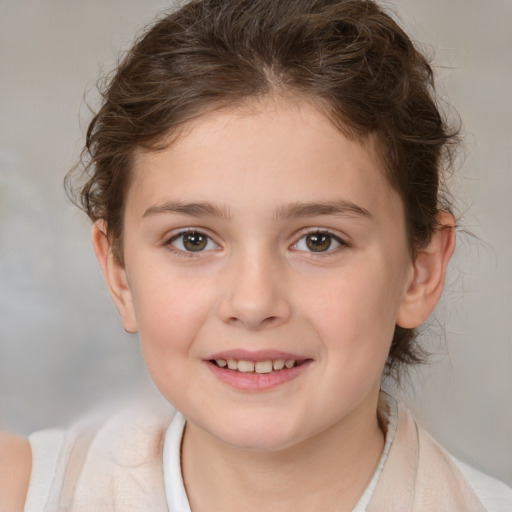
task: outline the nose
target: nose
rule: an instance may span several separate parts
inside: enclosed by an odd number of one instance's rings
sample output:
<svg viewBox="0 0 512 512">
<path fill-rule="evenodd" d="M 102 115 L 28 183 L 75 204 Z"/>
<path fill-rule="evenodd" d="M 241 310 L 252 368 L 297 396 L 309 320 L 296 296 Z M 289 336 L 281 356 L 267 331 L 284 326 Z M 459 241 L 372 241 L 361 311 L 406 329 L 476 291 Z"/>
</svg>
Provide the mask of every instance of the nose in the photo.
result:
<svg viewBox="0 0 512 512">
<path fill-rule="evenodd" d="M 289 300 L 285 277 L 285 271 L 271 255 L 266 255 L 261 252 L 248 250 L 245 254 L 233 259 L 224 277 L 223 296 L 219 309 L 219 314 L 224 322 L 234 326 L 239 326 L 251 330 L 258 330 L 278 326 L 286 322 L 291 317 L 291 306 Z"/>
</svg>

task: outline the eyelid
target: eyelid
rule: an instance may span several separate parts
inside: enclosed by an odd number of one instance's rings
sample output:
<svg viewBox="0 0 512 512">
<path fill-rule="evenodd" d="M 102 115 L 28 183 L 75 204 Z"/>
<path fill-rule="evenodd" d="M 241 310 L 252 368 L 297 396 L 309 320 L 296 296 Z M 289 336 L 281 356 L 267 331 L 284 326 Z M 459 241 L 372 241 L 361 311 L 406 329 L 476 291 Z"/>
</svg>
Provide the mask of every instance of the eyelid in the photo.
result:
<svg viewBox="0 0 512 512">
<path fill-rule="evenodd" d="M 303 252 L 310 254 L 308 255 L 318 256 L 330 254 L 336 252 L 338 249 L 350 246 L 349 242 L 342 236 L 339 233 L 327 228 L 307 228 L 297 233 L 295 237 L 295 241 L 290 248 Z M 300 249 L 296 249 L 297 244 L 305 237 L 314 234 L 324 234 L 328 235 L 340 245 L 332 249 L 330 247 L 328 250 L 315 252 L 316 251 L 308 251 Z"/>
<path fill-rule="evenodd" d="M 206 237 L 211 242 L 214 244 L 216 249 L 220 248 L 220 246 L 212 235 L 205 228 L 188 227 L 175 230 L 165 235 L 163 245 L 169 247 L 173 252 L 182 256 L 191 257 L 198 256 L 204 253 L 210 252 L 215 249 L 207 249 L 199 251 L 188 251 L 175 246 L 173 242 L 183 236 L 192 233 L 196 233 Z"/>
<path fill-rule="evenodd" d="M 162 238 L 166 240 L 169 240 L 178 236 L 189 233 L 199 233 L 204 235 L 212 239 L 212 240 L 216 238 L 216 235 L 212 233 L 210 229 L 198 226 L 186 226 L 188 227 L 183 227 L 172 229 L 168 231 L 164 234 Z"/>
<path fill-rule="evenodd" d="M 307 228 L 300 231 L 294 236 L 295 242 L 289 247 L 302 252 L 306 252 L 314 256 L 326 255 L 334 252 L 341 247 L 349 247 L 350 243 L 341 235 L 333 230 L 328 228 L 315 227 L 313 228 Z M 201 251 L 189 251 L 181 249 L 175 246 L 173 242 L 180 237 L 190 233 L 198 233 L 208 238 L 215 246 L 216 249 L 221 248 L 221 245 L 216 241 L 216 237 L 211 234 L 208 229 L 196 227 L 188 227 L 178 229 L 166 234 L 161 245 L 167 246 L 174 252 L 184 256 L 198 256 L 202 253 L 210 252 L 214 249 L 205 249 Z M 324 234 L 328 235 L 339 244 L 337 247 L 323 251 L 314 252 L 300 249 L 296 249 L 297 244 L 305 237 L 314 234 Z"/>
</svg>

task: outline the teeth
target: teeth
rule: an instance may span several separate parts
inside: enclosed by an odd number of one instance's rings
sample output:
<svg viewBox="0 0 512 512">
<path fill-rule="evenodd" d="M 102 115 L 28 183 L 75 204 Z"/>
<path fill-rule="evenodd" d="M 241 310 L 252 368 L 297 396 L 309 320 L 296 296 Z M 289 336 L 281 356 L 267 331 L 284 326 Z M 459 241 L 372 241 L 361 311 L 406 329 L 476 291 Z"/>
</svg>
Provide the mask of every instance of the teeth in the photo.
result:
<svg viewBox="0 0 512 512">
<path fill-rule="evenodd" d="M 258 362 L 243 360 L 225 359 L 216 359 L 215 362 L 221 369 L 227 366 L 230 370 L 237 370 L 243 373 L 254 373 L 263 374 L 281 370 L 285 368 L 289 369 L 295 366 L 296 360 L 284 360 L 280 359 L 276 360 L 256 361 Z"/>
<path fill-rule="evenodd" d="M 273 361 L 273 369 L 276 370 L 280 370 L 284 368 L 285 364 L 285 360 L 277 360 Z"/>
<path fill-rule="evenodd" d="M 255 363 L 251 361 L 240 360 L 239 362 L 238 360 L 238 370 L 243 373 L 254 372 L 255 367 Z"/>
<path fill-rule="evenodd" d="M 256 373 L 262 374 L 263 373 L 269 373 L 273 370 L 273 365 L 272 361 L 259 361 L 255 363 L 255 369 Z"/>
</svg>

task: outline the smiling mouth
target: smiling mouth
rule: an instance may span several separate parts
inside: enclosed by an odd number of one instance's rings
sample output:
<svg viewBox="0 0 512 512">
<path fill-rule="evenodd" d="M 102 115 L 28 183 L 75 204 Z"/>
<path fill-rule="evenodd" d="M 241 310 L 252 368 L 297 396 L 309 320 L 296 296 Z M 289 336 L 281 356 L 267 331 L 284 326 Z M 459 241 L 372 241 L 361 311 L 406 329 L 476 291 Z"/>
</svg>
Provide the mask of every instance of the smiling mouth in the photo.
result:
<svg viewBox="0 0 512 512">
<path fill-rule="evenodd" d="M 282 359 L 259 361 L 238 360 L 232 359 L 213 359 L 209 361 L 217 367 L 236 372 L 244 373 L 267 374 L 287 370 L 299 366 L 308 360 L 289 360 Z"/>
</svg>

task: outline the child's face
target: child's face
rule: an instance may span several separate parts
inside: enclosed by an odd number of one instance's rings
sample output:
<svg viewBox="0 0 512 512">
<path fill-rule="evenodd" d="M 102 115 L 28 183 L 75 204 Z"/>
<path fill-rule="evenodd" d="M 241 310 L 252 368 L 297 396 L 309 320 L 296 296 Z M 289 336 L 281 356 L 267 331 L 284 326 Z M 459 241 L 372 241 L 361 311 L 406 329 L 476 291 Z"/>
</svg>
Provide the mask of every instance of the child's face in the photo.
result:
<svg viewBox="0 0 512 512">
<path fill-rule="evenodd" d="M 413 271 L 408 251 L 402 202 L 386 180 L 371 144 L 363 146 L 346 138 L 319 112 L 304 102 L 264 102 L 245 110 L 214 112 L 192 122 L 180 139 L 165 151 L 137 154 L 133 180 L 127 198 L 124 231 L 124 269 L 119 267 L 120 281 L 127 277 L 118 302 L 126 329 L 139 331 L 146 364 L 158 388 L 190 421 L 218 439 L 239 447 L 261 450 L 286 448 L 355 418 L 364 421 L 372 414 L 393 332 Z M 245 373 L 216 366 L 212 359 L 260 362 L 257 369 L 269 371 L 267 361 L 296 360 L 300 366 L 268 373 Z"/>
</svg>

